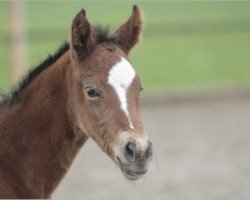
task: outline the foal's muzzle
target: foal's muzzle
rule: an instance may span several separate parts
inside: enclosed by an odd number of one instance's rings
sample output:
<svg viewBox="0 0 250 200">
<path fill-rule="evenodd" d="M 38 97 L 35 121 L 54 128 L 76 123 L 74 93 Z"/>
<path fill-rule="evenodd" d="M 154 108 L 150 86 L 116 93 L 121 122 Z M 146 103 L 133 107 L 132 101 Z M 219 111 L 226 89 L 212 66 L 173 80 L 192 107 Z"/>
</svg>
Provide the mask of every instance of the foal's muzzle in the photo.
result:
<svg viewBox="0 0 250 200">
<path fill-rule="evenodd" d="M 124 150 L 124 155 L 128 162 L 131 163 L 142 163 L 147 162 L 150 158 L 151 160 L 152 154 L 152 143 L 148 141 L 148 145 L 145 151 L 140 150 L 136 144 L 135 142 L 130 142 L 130 141 L 125 145 Z"/>
<path fill-rule="evenodd" d="M 147 172 L 148 165 L 152 158 L 153 153 L 152 150 L 152 143 L 148 141 L 147 144 L 146 148 L 141 148 L 139 144 L 138 144 L 134 141 L 129 141 L 124 147 L 123 152 L 125 160 L 121 160 L 121 158 L 117 157 L 118 162 L 121 169 L 125 176 L 130 180 L 136 180 L 141 177 L 141 176 Z"/>
</svg>

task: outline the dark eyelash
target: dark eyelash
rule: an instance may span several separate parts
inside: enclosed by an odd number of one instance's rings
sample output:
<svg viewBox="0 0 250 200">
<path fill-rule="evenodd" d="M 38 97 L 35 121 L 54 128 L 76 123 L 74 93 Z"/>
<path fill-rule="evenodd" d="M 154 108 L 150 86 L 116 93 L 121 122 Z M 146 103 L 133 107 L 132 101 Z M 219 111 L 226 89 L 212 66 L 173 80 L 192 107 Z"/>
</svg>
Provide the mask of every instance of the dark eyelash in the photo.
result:
<svg viewBox="0 0 250 200">
<path fill-rule="evenodd" d="M 96 90 L 92 89 L 91 89 L 87 91 L 87 93 L 90 98 L 99 97 L 100 95 Z"/>
</svg>

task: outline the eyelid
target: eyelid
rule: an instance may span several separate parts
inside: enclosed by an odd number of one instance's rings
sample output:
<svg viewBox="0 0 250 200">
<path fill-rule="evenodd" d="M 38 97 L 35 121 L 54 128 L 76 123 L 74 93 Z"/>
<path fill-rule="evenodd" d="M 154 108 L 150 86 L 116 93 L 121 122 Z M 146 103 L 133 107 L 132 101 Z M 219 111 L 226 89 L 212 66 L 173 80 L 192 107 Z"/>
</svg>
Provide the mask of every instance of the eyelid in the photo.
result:
<svg viewBox="0 0 250 200">
<path fill-rule="evenodd" d="M 87 92 L 90 90 L 95 90 L 96 92 L 97 94 L 98 92 L 98 96 L 101 97 L 102 96 L 102 92 L 97 88 L 92 86 L 86 86 L 85 89 L 86 93 Z"/>
<path fill-rule="evenodd" d="M 91 86 L 87 85 L 87 87 L 86 85 L 84 89 L 87 90 L 92 89 L 96 89 L 96 87 Z"/>
</svg>

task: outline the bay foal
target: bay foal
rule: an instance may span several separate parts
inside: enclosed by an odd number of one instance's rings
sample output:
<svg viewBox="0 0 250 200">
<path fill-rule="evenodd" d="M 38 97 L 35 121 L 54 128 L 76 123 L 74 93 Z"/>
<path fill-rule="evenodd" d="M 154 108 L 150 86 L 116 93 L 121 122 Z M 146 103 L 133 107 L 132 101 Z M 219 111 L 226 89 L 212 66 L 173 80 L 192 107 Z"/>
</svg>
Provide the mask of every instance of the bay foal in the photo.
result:
<svg viewBox="0 0 250 200">
<path fill-rule="evenodd" d="M 71 44 L 65 43 L 55 55 L 49 57 L 29 74 L 15 91 L 1 102 L 0 107 L 0 198 L 49 198 L 56 187 L 67 171 L 80 148 L 88 138 L 93 139 L 108 156 L 118 165 L 125 176 L 132 181 L 141 177 L 147 170 L 148 164 L 152 156 L 152 148 L 140 118 L 138 102 L 141 85 L 140 79 L 133 68 L 128 58 L 128 53 L 139 40 L 142 23 L 141 15 L 138 8 L 134 5 L 131 17 L 116 31 L 110 36 L 105 29 L 91 26 L 86 17 L 85 11 L 81 10 L 73 20 L 71 32 Z"/>
</svg>

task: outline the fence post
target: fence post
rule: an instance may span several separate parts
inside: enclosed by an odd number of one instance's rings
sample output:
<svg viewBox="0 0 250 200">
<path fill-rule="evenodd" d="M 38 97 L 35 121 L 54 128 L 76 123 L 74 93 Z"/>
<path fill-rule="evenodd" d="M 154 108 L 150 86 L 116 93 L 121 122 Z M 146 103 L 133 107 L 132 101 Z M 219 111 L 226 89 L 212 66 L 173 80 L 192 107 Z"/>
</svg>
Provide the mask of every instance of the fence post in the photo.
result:
<svg viewBox="0 0 250 200">
<path fill-rule="evenodd" d="M 27 61 L 26 48 L 26 40 L 27 34 L 26 36 L 25 17 L 25 2 L 23 1 L 9 1 L 10 6 L 10 36 L 11 46 L 10 50 L 11 70 L 11 83 L 15 84 L 22 74 L 23 71 Z"/>
</svg>

